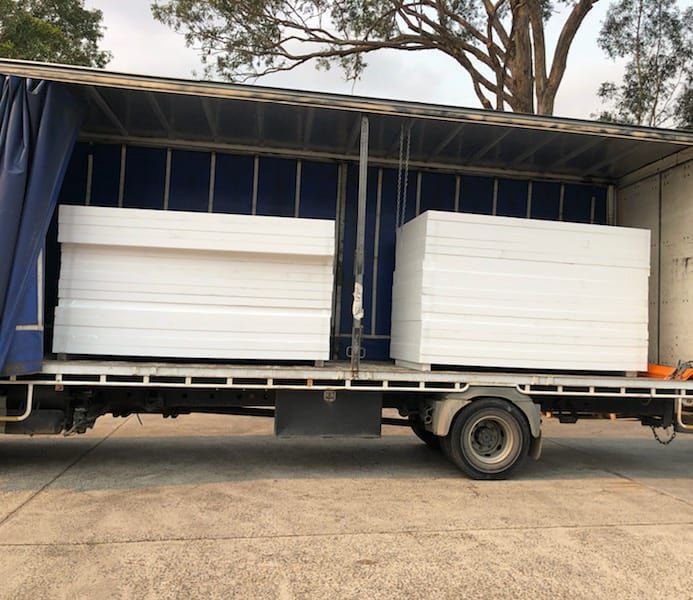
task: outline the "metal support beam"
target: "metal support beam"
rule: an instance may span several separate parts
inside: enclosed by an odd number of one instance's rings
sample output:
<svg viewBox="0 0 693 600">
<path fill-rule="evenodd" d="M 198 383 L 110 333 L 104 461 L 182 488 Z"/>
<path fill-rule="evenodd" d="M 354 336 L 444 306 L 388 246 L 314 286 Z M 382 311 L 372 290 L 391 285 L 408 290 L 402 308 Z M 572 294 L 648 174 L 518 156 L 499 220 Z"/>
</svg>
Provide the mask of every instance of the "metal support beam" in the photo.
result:
<svg viewBox="0 0 693 600">
<path fill-rule="evenodd" d="M 419 156 L 424 155 L 424 146 L 426 131 L 428 127 L 428 123 L 425 121 L 421 121 L 417 135 L 414 139 L 418 142 L 418 148 L 417 152 Z"/>
<path fill-rule="evenodd" d="M 120 160 L 119 181 L 118 194 L 118 207 L 123 207 L 125 188 L 126 177 L 127 155 L 127 147 L 126 143 L 121 145 Z"/>
<path fill-rule="evenodd" d="M 347 153 L 351 153 L 356 146 L 357 142 L 359 138 L 359 134 L 362 132 L 362 128 L 360 126 L 358 120 L 354 125 L 349 135 L 346 150 Z"/>
<path fill-rule="evenodd" d="M 169 132 L 171 128 L 170 124 L 155 94 L 151 92 L 147 92 L 146 97 L 157 119 L 162 127 L 164 131 Z"/>
<path fill-rule="evenodd" d="M 164 210 L 168 210 L 169 205 L 170 193 L 171 174 L 172 166 L 172 148 L 167 148 L 166 155 L 165 175 L 164 188 Z"/>
<path fill-rule="evenodd" d="M 394 138 L 393 142 L 389 146 L 385 156 L 391 156 L 395 155 L 396 156 L 399 149 L 400 145 L 401 130 L 398 130 L 398 132 Z M 410 121 L 406 121 L 408 122 L 403 123 L 406 130 L 406 127 L 412 128 L 414 124 Z"/>
<path fill-rule="evenodd" d="M 212 213 L 214 208 L 215 187 L 216 181 L 216 168 L 217 156 L 216 152 L 211 152 L 210 169 L 209 176 L 208 199 L 208 212 Z"/>
<path fill-rule="evenodd" d="M 597 137 L 588 141 L 571 152 L 563 156 L 551 165 L 551 169 L 567 164 L 571 160 L 587 152 L 591 149 L 603 143 L 605 138 Z"/>
<path fill-rule="evenodd" d="M 363 297 L 364 261 L 366 214 L 368 162 L 369 124 L 368 117 L 362 115 L 360 126 L 359 180 L 358 193 L 357 227 L 354 260 L 354 285 L 352 309 L 351 363 L 352 374 L 356 376 L 359 370 L 361 354 L 361 344 L 363 332 L 362 322 L 364 314 Z"/>
<path fill-rule="evenodd" d="M 626 147 L 625 149 L 617 153 L 610 153 L 609 156 L 602 161 L 590 167 L 591 172 L 598 171 L 604 167 L 610 166 L 629 155 L 641 147 L 638 142 L 634 142 Z M 608 172 L 610 172 L 609 168 Z"/>
<path fill-rule="evenodd" d="M 128 136 L 128 132 L 126 128 L 110 106 L 98 90 L 98 89 L 93 86 L 89 86 L 88 89 L 91 96 L 95 103 L 102 112 L 111 122 L 116 128 L 122 136 Z"/>
<path fill-rule="evenodd" d="M 285 148 L 278 146 L 243 144 L 234 144 L 219 142 L 182 139 L 129 136 L 89 133 L 81 133 L 79 141 L 95 143 L 124 143 L 157 147 L 223 152 L 236 154 L 286 157 L 291 159 L 302 158 L 308 160 L 333 161 L 356 161 L 359 157 L 354 153 L 315 151 L 307 151 L 294 148 Z M 449 173 L 508 178 L 532 178 L 540 180 L 565 182 L 610 184 L 615 182 L 613 178 L 577 175 L 569 172 L 555 173 L 550 171 L 528 170 L 520 170 L 506 167 L 472 166 L 455 162 L 441 162 L 410 159 L 409 165 L 411 170 L 438 170 Z M 399 163 L 397 156 L 392 158 L 373 157 L 370 164 L 396 169 Z M 397 145 L 389 155 L 395 154 L 399 144 L 399 132 L 397 138 Z M 636 144 L 631 151 L 640 146 Z"/>
<path fill-rule="evenodd" d="M 545 134 L 545 139 L 538 143 L 533 144 L 529 144 L 527 150 L 521 154 L 515 157 L 514 161 L 521 164 L 527 159 L 531 156 L 534 156 L 538 151 L 549 143 L 555 140 L 555 135 Z"/>
<path fill-rule="evenodd" d="M 333 336 L 332 355 L 334 359 L 338 359 L 339 355 L 341 327 L 342 323 L 341 319 L 342 285 L 343 275 L 344 239 L 346 215 L 347 181 L 347 166 L 344 162 L 338 165 L 338 177 L 336 195 L 336 225 L 335 248 L 334 283 L 333 291 L 334 303 L 334 307 L 332 315 L 333 323 Z"/>
<path fill-rule="evenodd" d="M 494 138 L 483 147 L 476 153 L 474 155 L 474 160 L 481 160 L 485 156 L 492 150 L 498 146 L 508 135 L 515 130 L 511 128 L 507 128 L 507 129 Z"/>
<path fill-rule="evenodd" d="M 91 202 L 93 183 L 93 151 L 91 148 L 87 157 L 87 173 L 85 195 L 85 205 L 89 206 Z"/>
<path fill-rule="evenodd" d="M 305 150 L 309 148 L 312 133 L 315 114 L 315 110 L 311 109 L 308 114 L 303 123 L 302 132 L 302 148 Z"/>
<path fill-rule="evenodd" d="M 204 97 L 200 97 L 200 101 L 203 109 L 203 111 L 208 128 L 214 140 L 218 138 L 217 116 L 213 110 L 210 99 Z"/>
<path fill-rule="evenodd" d="M 609 185 L 607 189 L 607 225 L 617 225 L 618 215 L 617 210 L 617 206 L 615 194 L 615 188 L 613 185 Z"/>
<path fill-rule="evenodd" d="M 265 114 L 265 104 L 259 104 L 256 109 L 255 119 L 257 138 L 259 144 L 264 146 L 264 136 Z"/>
<path fill-rule="evenodd" d="M 455 140 L 462 131 L 466 126 L 465 124 L 461 124 L 452 129 L 446 136 L 436 147 L 433 152 L 430 153 L 429 158 L 430 159 L 436 158 L 453 140 Z"/>
</svg>

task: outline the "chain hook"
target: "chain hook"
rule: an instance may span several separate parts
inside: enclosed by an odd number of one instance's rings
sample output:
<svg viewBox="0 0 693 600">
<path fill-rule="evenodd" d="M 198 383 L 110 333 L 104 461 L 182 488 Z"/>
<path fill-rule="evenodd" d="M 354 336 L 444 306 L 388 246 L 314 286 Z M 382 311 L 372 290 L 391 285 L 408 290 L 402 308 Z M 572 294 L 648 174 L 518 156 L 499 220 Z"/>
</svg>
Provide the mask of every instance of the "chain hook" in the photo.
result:
<svg viewBox="0 0 693 600">
<path fill-rule="evenodd" d="M 658 428 L 654 426 L 651 426 L 653 436 L 658 443 L 665 446 L 670 444 L 676 437 L 676 431 L 673 425 L 670 425 L 668 428 L 661 427 L 662 430 L 665 431 L 671 428 L 668 439 L 662 438 L 657 431 Z"/>
</svg>

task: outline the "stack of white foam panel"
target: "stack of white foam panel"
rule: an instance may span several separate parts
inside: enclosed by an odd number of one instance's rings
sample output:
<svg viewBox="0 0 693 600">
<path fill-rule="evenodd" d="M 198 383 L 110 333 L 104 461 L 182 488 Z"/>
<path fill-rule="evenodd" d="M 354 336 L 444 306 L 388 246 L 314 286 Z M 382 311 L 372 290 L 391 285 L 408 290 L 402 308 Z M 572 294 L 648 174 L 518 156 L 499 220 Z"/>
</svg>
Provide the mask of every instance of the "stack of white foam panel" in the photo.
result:
<svg viewBox="0 0 693 600">
<path fill-rule="evenodd" d="M 397 242 L 393 297 L 391 356 L 406 365 L 429 368 L 431 364 L 513 368 L 604 371 L 639 371 L 647 367 L 648 317 L 649 231 L 640 229 L 429 211 L 406 224 L 400 231 Z"/>
<path fill-rule="evenodd" d="M 328 359 L 333 272 L 334 222 L 323 220 L 75 206 L 61 206 L 59 214 L 59 240 L 62 254 L 53 348 L 56 353 L 132 356 L 231 359 L 318 360 Z"/>
</svg>

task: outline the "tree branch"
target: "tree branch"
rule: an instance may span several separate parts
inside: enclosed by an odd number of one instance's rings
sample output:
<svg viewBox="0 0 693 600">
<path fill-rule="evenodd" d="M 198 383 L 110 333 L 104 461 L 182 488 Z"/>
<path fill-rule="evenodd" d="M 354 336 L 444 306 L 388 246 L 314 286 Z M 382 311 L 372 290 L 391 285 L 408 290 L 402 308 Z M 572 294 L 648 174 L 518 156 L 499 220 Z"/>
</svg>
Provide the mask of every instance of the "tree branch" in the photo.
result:
<svg viewBox="0 0 693 600">
<path fill-rule="evenodd" d="M 546 63 L 546 53 L 544 33 L 544 26 L 542 16 L 540 0 L 528 0 L 528 4 L 530 13 L 530 21 L 532 33 L 532 41 L 534 57 L 535 81 L 537 100 L 537 107 L 541 115 L 545 114 L 542 110 L 541 100 L 544 95 L 547 80 Z"/>
<path fill-rule="evenodd" d="M 564 75 L 567 63 L 567 58 L 571 45 L 578 30 L 584 19 L 587 14 L 598 0 L 579 0 L 571 12 L 562 29 L 557 42 L 551 67 L 545 88 L 543 102 L 552 111 L 556 93 Z"/>
<path fill-rule="evenodd" d="M 498 12 L 506 1 L 507 0 L 500 0 L 494 5 L 491 0 L 483 0 L 484 5 L 487 15 L 490 24 L 496 32 L 505 48 L 507 49 L 510 43 L 510 37 L 503 26 L 498 16 Z M 491 37 L 487 32 L 487 37 Z"/>
<path fill-rule="evenodd" d="M 247 79 L 281 71 L 288 71 L 315 59 L 319 66 L 328 66 L 331 60 L 341 65 L 349 79 L 359 78 L 365 65 L 364 56 L 381 48 L 410 51 L 437 50 L 453 58 L 470 76 L 474 91 L 485 109 L 533 111 L 536 102 L 539 112 L 551 114 L 555 96 L 566 67 L 569 48 L 582 21 L 596 0 L 566 0 L 573 6 L 560 34 L 548 74 L 544 8 L 546 0 L 326 0 L 153 0 L 154 17 L 186 35 L 186 43 L 200 47 L 208 74 L 215 71 L 226 77 Z"/>
</svg>

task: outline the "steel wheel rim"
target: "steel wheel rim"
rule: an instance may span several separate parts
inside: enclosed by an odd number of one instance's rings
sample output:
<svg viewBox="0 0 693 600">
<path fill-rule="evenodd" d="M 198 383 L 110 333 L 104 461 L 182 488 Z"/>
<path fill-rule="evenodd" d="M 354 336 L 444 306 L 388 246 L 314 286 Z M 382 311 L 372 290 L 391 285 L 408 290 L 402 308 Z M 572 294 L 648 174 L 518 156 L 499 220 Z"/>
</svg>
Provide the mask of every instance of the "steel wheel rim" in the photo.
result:
<svg viewBox="0 0 693 600">
<path fill-rule="evenodd" d="M 520 434 L 518 427 L 510 417 L 492 412 L 486 412 L 478 415 L 470 419 L 463 429 L 461 438 L 463 452 L 475 468 L 485 472 L 494 472 L 503 470 L 513 463 L 519 454 L 520 450 L 519 438 Z"/>
</svg>

